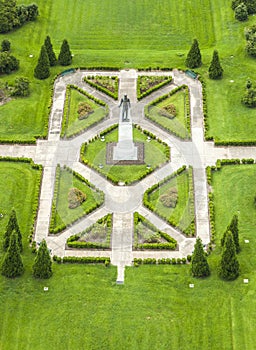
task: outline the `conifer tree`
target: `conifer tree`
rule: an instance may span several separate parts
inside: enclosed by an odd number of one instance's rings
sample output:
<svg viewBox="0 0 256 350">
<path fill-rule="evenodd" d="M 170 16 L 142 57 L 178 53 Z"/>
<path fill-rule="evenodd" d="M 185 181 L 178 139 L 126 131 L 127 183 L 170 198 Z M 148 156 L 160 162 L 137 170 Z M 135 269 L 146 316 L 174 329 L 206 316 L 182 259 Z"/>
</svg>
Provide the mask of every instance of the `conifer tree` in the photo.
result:
<svg viewBox="0 0 256 350">
<path fill-rule="evenodd" d="M 65 66 L 70 65 L 72 61 L 72 57 L 68 42 L 66 41 L 68 40 L 64 39 L 62 44 L 60 52 L 58 57 L 58 61 L 60 65 Z"/>
<path fill-rule="evenodd" d="M 4 39 L 1 44 L 1 48 L 3 52 L 9 52 L 11 48 L 11 44 L 9 40 L 5 39 Z"/>
<path fill-rule="evenodd" d="M 6 252 L 9 246 L 11 234 L 14 232 L 12 231 L 16 232 L 17 236 L 17 243 L 21 253 L 23 249 L 22 240 L 22 234 L 21 234 L 17 219 L 16 212 L 13 208 L 12 210 L 6 228 L 4 235 L 3 248 Z"/>
<path fill-rule="evenodd" d="M 37 253 L 33 267 L 33 275 L 35 278 L 46 279 L 51 277 L 52 275 L 52 263 L 50 255 L 48 250 L 47 245 L 45 240 L 43 240 L 40 245 L 38 250 Z"/>
<path fill-rule="evenodd" d="M 194 39 L 190 50 L 188 53 L 185 63 L 187 67 L 192 68 L 196 68 L 201 66 L 202 64 L 201 55 L 199 47 L 199 43 L 198 43 L 197 39 Z"/>
<path fill-rule="evenodd" d="M 236 250 L 231 231 L 227 231 L 222 255 L 221 260 L 219 266 L 219 275 L 222 279 L 227 280 L 232 280 L 236 279 L 239 275 L 239 263 L 236 256 Z"/>
<path fill-rule="evenodd" d="M 212 60 L 209 69 L 209 78 L 212 79 L 221 79 L 223 74 L 223 69 L 221 66 L 217 50 L 214 50 Z"/>
<path fill-rule="evenodd" d="M 231 222 L 227 228 L 227 229 L 224 234 L 221 240 L 221 246 L 224 246 L 225 241 L 227 232 L 229 231 L 232 233 L 233 239 L 235 245 L 236 251 L 236 253 L 239 253 L 240 249 L 239 238 L 238 219 L 238 216 L 235 214 L 233 217 Z"/>
<path fill-rule="evenodd" d="M 194 247 L 194 251 L 192 255 L 191 264 L 192 264 L 191 269 L 193 277 L 206 277 L 210 275 L 210 271 L 205 252 L 204 251 L 202 242 L 199 236 L 196 240 L 195 246 Z"/>
<path fill-rule="evenodd" d="M 22 261 L 20 254 L 20 250 L 18 246 L 17 239 L 17 235 L 14 230 L 12 234 L 11 234 L 9 246 L 7 251 L 4 257 L 3 262 L 1 268 L 1 274 L 9 278 L 14 278 L 23 274 L 24 270 L 23 264 Z"/>
<path fill-rule="evenodd" d="M 45 47 L 44 44 L 41 48 L 40 54 L 37 65 L 34 70 L 34 74 L 35 78 L 40 79 L 45 79 L 49 77 L 50 75 L 50 64 L 47 52 Z"/>
<path fill-rule="evenodd" d="M 45 40 L 44 45 L 46 49 L 48 55 L 50 66 L 55 66 L 57 63 L 57 59 L 55 54 L 53 50 L 53 48 L 50 37 L 48 35 Z"/>
</svg>

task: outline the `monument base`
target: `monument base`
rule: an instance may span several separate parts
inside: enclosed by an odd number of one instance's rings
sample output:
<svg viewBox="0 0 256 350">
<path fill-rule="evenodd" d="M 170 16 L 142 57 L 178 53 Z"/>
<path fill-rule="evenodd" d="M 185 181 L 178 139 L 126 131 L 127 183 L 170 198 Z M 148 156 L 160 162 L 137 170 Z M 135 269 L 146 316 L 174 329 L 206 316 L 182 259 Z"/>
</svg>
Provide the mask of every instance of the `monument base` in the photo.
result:
<svg viewBox="0 0 256 350">
<path fill-rule="evenodd" d="M 120 147 L 120 143 L 112 142 L 111 143 L 107 143 L 106 152 L 106 164 L 115 165 L 126 165 L 145 164 L 144 159 L 144 143 L 138 142 L 133 143 L 133 147 L 129 149 Z"/>
</svg>

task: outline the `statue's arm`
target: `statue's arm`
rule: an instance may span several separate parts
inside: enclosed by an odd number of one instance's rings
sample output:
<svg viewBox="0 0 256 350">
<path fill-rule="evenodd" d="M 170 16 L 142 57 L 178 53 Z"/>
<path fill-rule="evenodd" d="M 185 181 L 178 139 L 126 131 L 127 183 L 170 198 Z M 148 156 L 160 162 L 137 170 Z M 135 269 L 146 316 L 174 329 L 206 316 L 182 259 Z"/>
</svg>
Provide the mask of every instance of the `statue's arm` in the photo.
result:
<svg viewBox="0 0 256 350">
<path fill-rule="evenodd" d="M 118 107 L 122 107 L 121 106 L 123 102 L 123 99 L 122 98 Z"/>
</svg>

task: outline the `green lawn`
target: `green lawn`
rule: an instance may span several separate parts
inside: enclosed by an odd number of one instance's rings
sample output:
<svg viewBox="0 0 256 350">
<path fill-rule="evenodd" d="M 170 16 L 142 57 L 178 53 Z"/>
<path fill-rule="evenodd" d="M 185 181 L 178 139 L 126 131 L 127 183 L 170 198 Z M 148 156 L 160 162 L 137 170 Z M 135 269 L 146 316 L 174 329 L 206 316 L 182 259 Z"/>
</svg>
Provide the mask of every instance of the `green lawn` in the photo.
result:
<svg viewBox="0 0 256 350">
<path fill-rule="evenodd" d="M 69 98 L 68 109 L 66 117 L 67 118 L 66 123 L 62 122 L 62 129 L 65 123 L 65 130 L 63 130 L 66 137 L 70 137 L 79 132 L 86 129 L 95 124 L 101 121 L 106 115 L 106 108 L 99 105 L 92 100 L 87 97 L 76 90 L 71 88 L 70 92 L 70 96 L 66 96 L 66 98 Z M 92 108 L 92 112 L 87 118 L 83 119 L 79 119 L 78 107 L 80 103 L 86 103 Z"/>
<path fill-rule="evenodd" d="M 115 66 L 120 68 L 170 67 L 185 68 L 184 61 L 194 36 L 198 39 L 203 57 L 203 66 L 198 70 L 202 75 L 206 74 L 214 48 L 218 49 L 224 70 L 224 84 L 207 81 L 209 91 L 208 96 L 210 133 L 217 139 L 256 139 L 254 113 L 240 106 L 240 90 L 248 76 L 255 80 L 254 66 L 255 62 L 244 55 L 244 42 L 243 32 L 245 24 L 236 21 L 229 0 L 197 0 L 192 2 L 163 0 L 159 3 L 151 0 L 132 2 L 120 5 L 119 0 L 107 0 L 103 2 L 93 0 L 72 2 L 67 0 L 38 0 L 40 15 L 37 20 L 7 35 L 0 35 L 0 40 L 7 38 L 11 41 L 13 54 L 20 60 L 20 71 L 9 76 L 2 76 L 1 80 L 13 81 L 16 76 L 27 76 L 31 81 L 31 96 L 25 99 L 17 99 L 0 108 L 0 139 L 10 139 L 14 137 L 24 140 L 30 140 L 39 135 L 46 135 L 45 123 L 49 113 L 47 107 L 49 103 L 51 80 L 57 72 L 63 71 L 63 67 L 58 66 L 52 69 L 51 77 L 44 82 L 33 79 L 33 73 L 41 46 L 48 33 L 51 37 L 55 52 L 58 54 L 63 38 L 68 39 L 74 56 L 72 67 Z M 235 79 L 234 87 L 230 87 L 228 81 Z M 17 2 L 28 4 L 31 0 L 21 0 Z M 253 16 L 246 25 L 254 22 Z M 231 55 L 235 55 L 233 61 L 229 60 Z"/>
<path fill-rule="evenodd" d="M 187 128 L 186 100 L 187 96 L 185 90 L 179 90 L 174 94 L 159 103 L 154 106 L 150 106 L 148 116 L 152 120 L 168 131 L 175 134 L 183 139 L 187 139 L 191 136 Z M 176 116 L 173 118 L 166 117 L 161 114 L 161 109 L 171 104 L 172 104 L 176 107 Z M 147 105 L 146 108 L 147 110 Z"/>
<path fill-rule="evenodd" d="M 189 233 L 189 228 L 194 219 L 194 214 L 191 210 L 191 206 L 193 206 L 192 200 L 193 200 L 190 196 L 192 189 L 189 188 L 189 171 L 192 177 L 192 169 L 190 168 L 179 175 L 178 175 L 162 185 L 156 190 L 149 194 L 148 199 L 153 206 L 155 212 L 168 221 L 179 228 L 183 231 Z M 160 198 L 162 195 L 167 193 L 170 188 L 176 188 L 178 191 L 178 198 L 176 206 L 173 208 L 165 206 L 161 201 Z"/>
<path fill-rule="evenodd" d="M 34 224 L 32 215 L 33 209 L 33 204 L 36 204 L 38 191 L 37 184 L 41 177 L 41 171 L 32 168 L 30 163 L 7 161 L 0 161 L 0 211 L 3 215 L 3 217 L 0 221 L 0 227 L 1 243 L 12 207 L 16 210 L 17 217 L 21 232 L 23 235 L 24 247 L 26 243 L 31 230 Z"/>
<path fill-rule="evenodd" d="M 105 135 L 105 141 L 103 142 L 99 139 L 97 139 L 87 145 L 86 150 L 84 155 L 84 159 L 88 160 L 88 165 L 92 164 L 96 170 L 100 171 L 104 176 L 109 176 L 115 181 L 119 181 L 129 183 L 136 181 L 146 173 L 149 173 L 158 166 L 166 162 L 167 158 L 164 152 L 167 146 L 166 146 L 155 140 L 151 139 L 151 142 L 146 142 L 147 138 L 148 137 L 136 128 L 133 128 L 133 138 L 134 142 L 144 142 L 144 160 L 145 164 L 139 165 L 112 165 L 106 164 L 106 144 L 109 142 L 118 142 L 118 129 L 113 130 Z M 150 170 L 147 169 L 147 165 L 151 166 Z M 103 169 L 100 169 L 99 165 L 103 165 Z"/>
<path fill-rule="evenodd" d="M 58 186 L 56 204 L 56 211 L 53 211 L 53 216 L 51 220 L 54 224 L 51 228 L 56 229 L 63 226 L 64 228 L 69 224 L 75 221 L 86 214 L 93 207 L 97 206 L 103 202 L 102 195 L 99 191 L 90 187 L 84 182 L 78 178 L 66 169 L 60 168 L 60 174 L 58 178 L 58 184 L 55 186 Z M 69 209 L 68 193 L 71 188 L 77 188 L 81 191 L 86 195 L 86 200 L 79 206 L 73 209 Z"/>
</svg>

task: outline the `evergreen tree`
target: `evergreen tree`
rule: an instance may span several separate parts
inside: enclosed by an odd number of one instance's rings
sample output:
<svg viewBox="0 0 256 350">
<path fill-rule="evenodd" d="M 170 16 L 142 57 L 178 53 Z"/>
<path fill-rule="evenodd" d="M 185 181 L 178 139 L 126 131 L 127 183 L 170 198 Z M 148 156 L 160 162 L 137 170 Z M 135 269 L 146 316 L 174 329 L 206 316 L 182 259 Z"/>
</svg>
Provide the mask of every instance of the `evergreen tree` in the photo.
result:
<svg viewBox="0 0 256 350">
<path fill-rule="evenodd" d="M 61 48 L 60 53 L 58 57 L 58 61 L 60 65 L 66 66 L 71 64 L 72 60 L 72 57 L 68 42 L 66 41 L 68 40 L 64 39 Z"/>
<path fill-rule="evenodd" d="M 10 41 L 6 39 L 4 39 L 1 44 L 2 53 L 3 52 L 8 52 L 10 51 L 11 45 Z"/>
<path fill-rule="evenodd" d="M 198 237 L 195 244 L 194 248 L 194 252 L 193 252 L 191 261 L 192 265 L 191 269 L 193 277 L 206 277 L 210 275 L 210 271 L 205 252 L 204 251 L 201 239 Z"/>
<path fill-rule="evenodd" d="M 45 40 L 44 45 L 46 49 L 48 55 L 50 66 L 55 66 L 57 63 L 57 59 L 55 54 L 53 50 L 53 48 L 50 37 L 48 35 Z"/>
<path fill-rule="evenodd" d="M 202 64 L 201 55 L 199 47 L 199 43 L 198 43 L 197 39 L 194 39 L 190 50 L 188 53 L 185 63 L 187 67 L 192 68 L 196 68 L 201 66 Z"/>
<path fill-rule="evenodd" d="M 47 52 L 45 47 L 44 44 L 41 48 L 40 54 L 37 65 L 35 68 L 34 72 L 34 76 L 38 79 L 45 79 L 49 77 L 50 75 L 50 64 Z"/>
<path fill-rule="evenodd" d="M 242 3 L 236 7 L 235 10 L 235 18 L 240 21 L 246 21 L 248 18 L 248 13 L 247 6 L 243 3 Z"/>
<path fill-rule="evenodd" d="M 212 79 L 221 79 L 223 74 L 223 69 L 221 66 L 217 50 L 214 50 L 212 60 L 209 69 L 209 78 Z"/>
<path fill-rule="evenodd" d="M 43 240 L 40 245 L 38 250 L 37 253 L 33 267 L 33 275 L 35 278 L 46 279 L 51 277 L 52 275 L 52 263 L 50 255 L 48 250 L 47 245 L 45 240 Z"/>
<path fill-rule="evenodd" d="M 223 236 L 221 240 L 221 246 L 223 247 L 225 243 L 227 232 L 229 231 L 232 233 L 233 239 L 235 245 L 236 251 L 236 253 L 239 253 L 240 249 L 239 238 L 238 219 L 238 216 L 235 214 L 232 219 L 230 224 L 228 226 L 226 231 Z"/>
<path fill-rule="evenodd" d="M 232 280 L 236 279 L 239 275 L 239 263 L 236 256 L 236 250 L 231 231 L 227 231 L 224 246 L 222 255 L 219 267 L 219 275 L 222 279 L 227 280 Z"/>
<path fill-rule="evenodd" d="M 17 235 L 14 230 L 10 238 L 10 243 L 7 251 L 4 257 L 1 269 L 2 276 L 3 275 L 9 278 L 14 278 L 23 274 L 24 270 L 23 264 L 22 261 L 20 254 L 20 250 L 17 241 Z"/>
<path fill-rule="evenodd" d="M 4 235 L 3 249 L 6 251 L 7 251 L 10 242 L 10 238 L 13 232 L 14 231 L 17 235 L 17 243 L 21 253 L 23 249 L 22 240 L 22 234 L 21 234 L 17 219 L 16 212 L 13 208 L 12 210 L 6 228 Z"/>
</svg>

